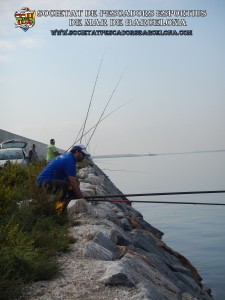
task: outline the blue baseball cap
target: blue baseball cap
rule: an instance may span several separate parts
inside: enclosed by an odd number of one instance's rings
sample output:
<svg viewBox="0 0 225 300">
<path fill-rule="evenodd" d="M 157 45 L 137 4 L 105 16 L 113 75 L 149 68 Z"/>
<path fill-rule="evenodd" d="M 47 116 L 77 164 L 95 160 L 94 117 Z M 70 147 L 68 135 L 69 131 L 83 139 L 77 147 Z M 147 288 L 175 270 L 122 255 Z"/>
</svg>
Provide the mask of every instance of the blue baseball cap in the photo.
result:
<svg viewBox="0 0 225 300">
<path fill-rule="evenodd" d="M 78 145 L 76 145 L 72 147 L 71 151 L 73 152 L 77 150 L 82 152 L 85 156 L 90 156 L 90 155 L 85 146 L 80 144 Z"/>
</svg>

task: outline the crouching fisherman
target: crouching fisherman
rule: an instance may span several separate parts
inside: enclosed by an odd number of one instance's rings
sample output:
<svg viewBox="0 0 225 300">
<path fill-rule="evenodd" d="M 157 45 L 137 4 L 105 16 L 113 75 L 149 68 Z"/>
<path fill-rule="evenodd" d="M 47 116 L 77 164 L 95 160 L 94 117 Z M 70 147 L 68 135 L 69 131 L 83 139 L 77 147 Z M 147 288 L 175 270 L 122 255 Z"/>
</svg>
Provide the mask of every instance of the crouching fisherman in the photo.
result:
<svg viewBox="0 0 225 300">
<path fill-rule="evenodd" d="M 83 198 L 83 194 L 80 189 L 80 183 L 77 177 L 76 167 L 76 163 L 82 161 L 85 157 L 90 155 L 86 149 L 84 145 L 76 145 L 67 153 L 62 154 L 51 161 L 42 171 L 39 175 L 37 179 L 37 183 L 40 187 L 44 185 L 51 194 L 55 194 L 61 191 L 62 193 L 61 200 L 62 206 L 62 210 L 65 211 L 70 200 L 75 199 L 79 199 Z"/>
</svg>

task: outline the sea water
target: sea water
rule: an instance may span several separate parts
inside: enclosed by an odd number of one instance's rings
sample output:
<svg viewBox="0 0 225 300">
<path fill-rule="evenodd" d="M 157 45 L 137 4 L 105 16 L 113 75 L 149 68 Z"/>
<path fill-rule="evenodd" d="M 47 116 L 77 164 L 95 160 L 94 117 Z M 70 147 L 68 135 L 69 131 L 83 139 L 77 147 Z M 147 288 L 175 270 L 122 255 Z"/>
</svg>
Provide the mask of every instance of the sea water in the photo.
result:
<svg viewBox="0 0 225 300">
<path fill-rule="evenodd" d="M 136 203 L 132 206 L 142 213 L 145 220 L 157 228 L 164 232 L 163 241 L 170 247 L 184 255 L 197 269 L 203 280 L 203 284 L 212 289 L 214 299 L 219 300 L 225 300 L 225 206 L 182 205 L 168 204 L 154 204 Z M 108 175 L 111 180 L 124 194 L 141 193 L 174 192 L 192 191 L 225 190 L 225 152 L 215 152 L 213 153 L 179 154 L 175 155 L 162 155 L 142 157 L 125 158 L 101 159 L 95 161 L 100 168 Z M 178 195 L 172 196 L 134 197 L 129 200 L 142 200 L 192 202 L 225 203 L 225 194 Z"/>
</svg>

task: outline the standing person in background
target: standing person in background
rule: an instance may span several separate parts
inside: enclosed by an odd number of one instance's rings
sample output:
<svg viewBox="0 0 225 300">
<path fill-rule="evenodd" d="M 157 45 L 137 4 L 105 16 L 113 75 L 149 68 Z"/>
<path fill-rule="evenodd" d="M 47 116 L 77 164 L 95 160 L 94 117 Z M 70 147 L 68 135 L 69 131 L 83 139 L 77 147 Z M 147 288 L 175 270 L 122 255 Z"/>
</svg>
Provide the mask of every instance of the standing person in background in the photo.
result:
<svg viewBox="0 0 225 300">
<path fill-rule="evenodd" d="M 35 149 L 36 145 L 34 144 L 32 144 L 32 146 L 30 150 L 29 151 L 29 163 L 32 163 L 38 160 L 38 156 L 36 151 Z"/>
<path fill-rule="evenodd" d="M 60 153 L 59 153 L 55 145 L 55 141 L 56 140 L 52 139 L 50 140 L 50 144 L 47 148 L 47 155 L 46 159 L 48 163 L 53 159 L 62 154 Z"/>
</svg>

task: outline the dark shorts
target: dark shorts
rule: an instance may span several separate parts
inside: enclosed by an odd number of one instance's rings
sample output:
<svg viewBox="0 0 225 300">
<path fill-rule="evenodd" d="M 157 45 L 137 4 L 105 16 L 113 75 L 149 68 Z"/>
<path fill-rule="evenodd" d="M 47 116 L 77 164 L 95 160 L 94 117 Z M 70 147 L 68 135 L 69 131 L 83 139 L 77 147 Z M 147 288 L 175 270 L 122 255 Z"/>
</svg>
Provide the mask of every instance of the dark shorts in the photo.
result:
<svg viewBox="0 0 225 300">
<path fill-rule="evenodd" d="M 64 201 L 69 198 L 72 199 L 72 198 L 75 199 L 77 198 L 73 190 L 71 189 L 69 189 L 69 182 L 66 180 L 55 179 L 53 180 L 46 183 L 45 184 L 46 188 L 47 187 L 48 192 L 50 192 L 52 194 L 56 194 L 60 192 L 62 192 L 61 200 Z"/>
</svg>

